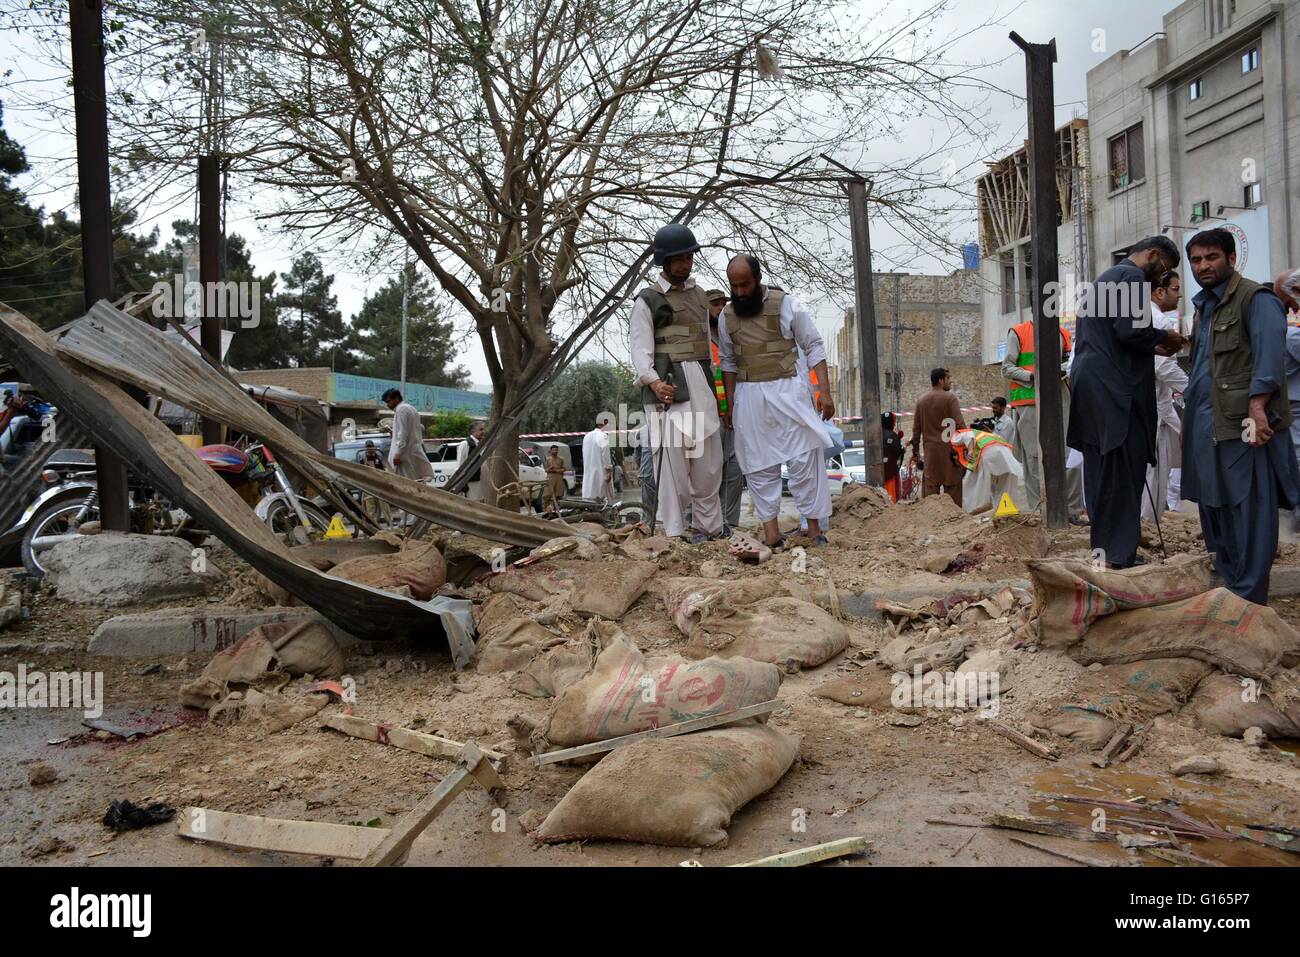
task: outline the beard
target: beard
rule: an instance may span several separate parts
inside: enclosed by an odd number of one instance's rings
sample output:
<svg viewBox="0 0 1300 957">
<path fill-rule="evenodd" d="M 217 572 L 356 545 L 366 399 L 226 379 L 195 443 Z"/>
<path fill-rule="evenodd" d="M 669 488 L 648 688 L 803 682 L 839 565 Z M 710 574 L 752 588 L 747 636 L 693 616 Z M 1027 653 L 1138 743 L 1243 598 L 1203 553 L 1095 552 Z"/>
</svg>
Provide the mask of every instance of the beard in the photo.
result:
<svg viewBox="0 0 1300 957">
<path fill-rule="evenodd" d="M 763 287 L 757 284 L 750 295 L 742 297 L 732 291 L 730 304 L 736 315 L 744 317 L 751 317 L 759 314 L 763 306 Z"/>
</svg>

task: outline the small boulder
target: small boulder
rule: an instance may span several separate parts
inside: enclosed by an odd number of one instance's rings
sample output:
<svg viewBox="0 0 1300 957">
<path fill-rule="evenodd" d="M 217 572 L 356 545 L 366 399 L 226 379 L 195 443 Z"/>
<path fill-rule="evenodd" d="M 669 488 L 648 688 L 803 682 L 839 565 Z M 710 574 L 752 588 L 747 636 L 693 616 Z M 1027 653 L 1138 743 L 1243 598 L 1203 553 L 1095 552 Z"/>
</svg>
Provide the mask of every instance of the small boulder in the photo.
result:
<svg viewBox="0 0 1300 957">
<path fill-rule="evenodd" d="M 111 607 L 131 604 L 170 601 L 182 598 L 203 596 L 225 577 L 210 562 L 196 560 L 193 546 L 178 537 L 104 532 L 93 536 L 80 536 L 52 547 L 43 557 L 49 583 L 55 587 L 61 599 L 75 603 Z"/>
<path fill-rule="evenodd" d="M 1171 772 L 1176 776 L 1182 776 L 1190 774 L 1218 774 L 1222 769 L 1218 762 L 1213 758 L 1207 756 L 1199 755 L 1185 759 L 1174 764 L 1171 768 Z"/>
</svg>

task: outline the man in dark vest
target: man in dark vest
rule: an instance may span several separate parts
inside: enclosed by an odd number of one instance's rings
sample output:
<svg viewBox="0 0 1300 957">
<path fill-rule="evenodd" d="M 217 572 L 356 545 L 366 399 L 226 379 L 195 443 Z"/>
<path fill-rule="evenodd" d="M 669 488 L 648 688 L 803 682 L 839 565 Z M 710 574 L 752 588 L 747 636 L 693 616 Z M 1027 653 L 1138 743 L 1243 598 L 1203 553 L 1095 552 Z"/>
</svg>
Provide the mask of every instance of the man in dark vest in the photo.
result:
<svg viewBox="0 0 1300 957">
<path fill-rule="evenodd" d="M 1149 285 L 1181 262 L 1177 247 L 1163 235 L 1138 240 L 1124 260 L 1103 272 L 1083 294 L 1077 314 L 1075 353 L 1070 371 L 1071 409 L 1066 438 L 1067 445 L 1083 453 L 1084 493 L 1091 524 L 1091 544 L 1095 555 L 1109 567 L 1126 568 L 1136 564 L 1140 532 L 1140 511 L 1147 466 L 1156 463 L 1157 411 L 1153 355 L 1174 355 L 1185 341 L 1175 330 L 1161 330 L 1153 324 L 1149 298 Z"/>
<path fill-rule="evenodd" d="M 1267 604 L 1270 572 L 1278 542 L 1278 508 L 1300 505 L 1300 478 L 1289 428 L 1292 420 L 1285 372 L 1287 323 L 1283 305 L 1269 286 L 1246 279 L 1236 271 L 1236 243 L 1231 233 L 1222 228 L 1198 232 L 1186 245 L 1190 266 L 1201 291 L 1193 299 L 1195 314 L 1191 371 L 1184 399 L 1182 495 L 1185 499 L 1197 502 L 1207 549 L 1214 555 L 1216 571 L 1234 593 L 1257 604 Z"/>
<path fill-rule="evenodd" d="M 722 535 L 723 520 L 718 496 L 723 466 L 718 405 L 715 397 L 710 351 L 709 298 L 690 276 L 694 253 L 701 249 L 689 227 L 674 223 L 657 230 L 653 242 L 654 263 L 663 269 L 655 282 L 637 295 L 628 320 L 633 367 L 642 392 L 657 483 L 657 519 L 663 522 L 666 535 L 697 543 Z M 692 530 L 685 527 L 688 505 L 692 514 Z"/>
</svg>

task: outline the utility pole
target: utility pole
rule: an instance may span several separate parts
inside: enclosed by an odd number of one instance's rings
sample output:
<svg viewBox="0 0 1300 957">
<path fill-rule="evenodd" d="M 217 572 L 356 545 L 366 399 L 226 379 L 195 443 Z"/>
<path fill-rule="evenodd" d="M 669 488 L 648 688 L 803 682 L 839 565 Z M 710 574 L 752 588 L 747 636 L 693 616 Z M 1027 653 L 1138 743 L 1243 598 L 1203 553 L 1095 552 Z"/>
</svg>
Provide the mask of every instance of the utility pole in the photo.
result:
<svg viewBox="0 0 1300 957">
<path fill-rule="evenodd" d="M 408 308 L 409 291 L 408 272 L 409 249 L 404 255 L 402 278 L 401 339 L 400 390 L 405 395 L 406 389 L 407 349 Z"/>
<path fill-rule="evenodd" d="M 218 156 L 210 154 L 198 158 L 199 238 L 200 284 L 202 289 L 200 343 L 204 350 L 220 363 L 222 355 L 222 321 L 216 306 L 222 300 L 217 285 L 221 280 L 221 251 L 219 160 Z M 205 445 L 221 443 L 222 438 L 221 422 L 204 416 L 202 423 L 202 440 Z"/>
<path fill-rule="evenodd" d="M 1069 520 L 1065 478 L 1065 444 L 1063 415 L 1059 315 L 1044 308 L 1051 290 L 1056 289 L 1059 281 L 1057 232 L 1058 204 L 1053 66 L 1057 59 L 1054 39 L 1045 44 L 1028 43 L 1013 30 L 1009 38 L 1025 53 L 1026 65 L 1029 143 L 1028 150 L 1031 244 L 1031 296 L 1035 338 L 1036 368 L 1034 379 L 1037 402 L 1038 437 L 1044 486 L 1045 515 L 1047 528 L 1066 528 Z M 1061 296 L 1052 296 L 1051 300 L 1059 303 Z"/>
<path fill-rule="evenodd" d="M 112 300 L 112 235 L 102 11 L 102 0 L 70 0 L 69 4 L 81 230 L 85 303 L 87 310 L 100 300 Z M 100 444 L 95 449 L 101 527 L 108 531 L 129 532 L 127 473 L 124 460 Z"/>
<path fill-rule="evenodd" d="M 861 178 L 846 180 L 850 209 L 850 219 L 854 266 L 855 290 L 855 308 L 858 319 L 859 372 L 861 387 L 861 407 L 864 454 L 868 483 L 875 487 L 883 486 L 883 457 L 877 333 L 867 204 L 868 182 Z"/>
</svg>

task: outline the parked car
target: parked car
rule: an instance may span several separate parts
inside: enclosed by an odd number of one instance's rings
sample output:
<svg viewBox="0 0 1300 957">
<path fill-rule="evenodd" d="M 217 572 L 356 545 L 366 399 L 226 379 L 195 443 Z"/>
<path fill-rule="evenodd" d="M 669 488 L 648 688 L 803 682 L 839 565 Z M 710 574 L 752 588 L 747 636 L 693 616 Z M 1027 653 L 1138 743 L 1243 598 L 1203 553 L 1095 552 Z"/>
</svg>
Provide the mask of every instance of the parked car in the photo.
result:
<svg viewBox="0 0 1300 957">
<path fill-rule="evenodd" d="M 861 442 L 857 441 L 838 454 L 826 460 L 826 473 L 831 495 L 836 496 L 842 494 L 844 487 L 854 482 L 865 483 L 865 472 L 864 455 Z M 787 467 L 783 464 L 781 468 L 782 494 L 789 494 Z"/>
<path fill-rule="evenodd" d="M 461 440 L 447 441 L 427 440 L 425 444 L 425 451 L 433 467 L 433 474 L 432 484 L 436 487 L 444 487 L 463 461 L 465 446 Z M 539 458 L 521 446 L 517 453 L 518 472 L 520 481 L 538 483 L 533 499 L 534 505 L 539 511 L 544 495 L 545 471 Z"/>
</svg>

